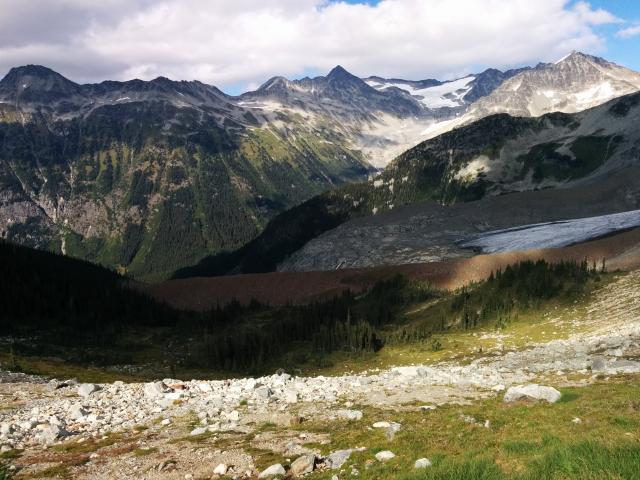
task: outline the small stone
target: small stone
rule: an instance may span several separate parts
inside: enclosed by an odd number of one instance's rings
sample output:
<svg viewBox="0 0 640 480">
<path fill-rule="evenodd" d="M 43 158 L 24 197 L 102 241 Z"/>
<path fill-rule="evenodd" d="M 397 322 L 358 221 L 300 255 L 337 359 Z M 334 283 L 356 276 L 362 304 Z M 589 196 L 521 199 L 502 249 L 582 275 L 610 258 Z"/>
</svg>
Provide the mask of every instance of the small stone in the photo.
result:
<svg viewBox="0 0 640 480">
<path fill-rule="evenodd" d="M 432 465 L 431 461 L 427 458 L 421 458 L 417 460 L 416 460 L 414 464 L 414 468 L 417 469 L 421 469 L 429 467 Z"/>
<path fill-rule="evenodd" d="M 201 435 L 207 432 L 207 428 L 203 427 L 197 427 L 190 432 L 190 435 L 193 436 Z"/>
<path fill-rule="evenodd" d="M 269 467 L 259 474 L 260 479 L 264 478 L 268 478 L 276 476 L 283 476 L 287 473 L 284 468 L 281 464 L 274 464 Z"/>
<path fill-rule="evenodd" d="M 390 451 L 380 451 L 382 452 L 378 452 L 375 456 L 376 459 L 381 462 L 385 462 L 395 458 L 395 454 Z"/>
<path fill-rule="evenodd" d="M 99 390 L 99 387 L 94 384 L 86 383 L 80 385 L 77 390 L 78 395 L 82 397 L 87 397 L 91 394 Z"/>
<path fill-rule="evenodd" d="M 299 457 L 292 463 L 290 469 L 289 473 L 295 477 L 301 476 L 310 473 L 314 470 L 315 460 L 315 454 L 308 454 Z"/>
<path fill-rule="evenodd" d="M 213 472 L 215 475 L 219 475 L 221 476 L 226 475 L 228 469 L 227 465 L 223 464 L 220 464 L 216 466 Z"/>
<path fill-rule="evenodd" d="M 166 426 L 167 426 L 171 424 L 171 420 L 169 419 L 164 419 L 161 421 L 161 425 Z"/>
</svg>

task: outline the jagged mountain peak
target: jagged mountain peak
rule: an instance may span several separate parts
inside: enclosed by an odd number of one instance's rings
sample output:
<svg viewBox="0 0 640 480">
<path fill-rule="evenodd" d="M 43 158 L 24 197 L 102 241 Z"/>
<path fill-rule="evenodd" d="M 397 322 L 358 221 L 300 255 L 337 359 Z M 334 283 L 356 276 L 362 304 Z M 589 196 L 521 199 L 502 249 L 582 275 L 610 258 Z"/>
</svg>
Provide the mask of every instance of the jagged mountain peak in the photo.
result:
<svg viewBox="0 0 640 480">
<path fill-rule="evenodd" d="M 571 113 L 583 110 L 603 103 L 613 98 L 637 91 L 640 87 L 640 73 L 625 68 L 601 58 L 581 52 L 574 51 L 553 63 L 540 64 L 534 68 L 525 70 L 505 81 L 489 95 L 478 100 L 473 106 L 473 119 L 496 113 L 507 113 L 517 116 L 536 116 L 555 111 Z"/>
</svg>

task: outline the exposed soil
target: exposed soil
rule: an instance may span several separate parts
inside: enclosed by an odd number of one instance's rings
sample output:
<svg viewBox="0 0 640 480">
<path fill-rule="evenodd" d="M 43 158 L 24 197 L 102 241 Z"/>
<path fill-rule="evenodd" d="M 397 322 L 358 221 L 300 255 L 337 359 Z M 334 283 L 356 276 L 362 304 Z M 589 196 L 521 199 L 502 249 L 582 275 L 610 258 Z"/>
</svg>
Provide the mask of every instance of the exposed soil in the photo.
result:
<svg viewBox="0 0 640 480">
<path fill-rule="evenodd" d="M 349 289 L 354 292 L 363 291 L 378 281 L 400 274 L 412 279 L 427 281 L 437 288 L 446 289 L 455 289 L 471 282 L 483 280 L 493 271 L 523 260 L 543 259 L 555 262 L 563 260 L 581 261 L 586 258 L 600 262 L 605 257 L 608 270 L 630 270 L 640 266 L 640 228 L 565 248 L 535 250 L 476 256 L 459 260 L 367 268 L 314 272 L 279 272 L 218 277 L 206 277 L 172 280 L 153 285 L 141 285 L 141 289 L 154 297 L 180 309 L 206 310 L 234 299 L 246 304 L 253 299 L 272 305 L 300 304 L 332 296 Z"/>
</svg>

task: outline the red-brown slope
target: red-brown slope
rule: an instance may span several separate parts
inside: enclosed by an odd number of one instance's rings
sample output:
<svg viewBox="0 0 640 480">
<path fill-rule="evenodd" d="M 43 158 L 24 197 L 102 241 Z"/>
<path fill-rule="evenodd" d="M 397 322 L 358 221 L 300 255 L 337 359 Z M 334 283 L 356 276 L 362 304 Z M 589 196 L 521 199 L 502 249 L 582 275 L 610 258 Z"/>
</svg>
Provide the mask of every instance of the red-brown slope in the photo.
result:
<svg viewBox="0 0 640 480">
<path fill-rule="evenodd" d="M 603 258 L 607 259 L 607 265 L 610 270 L 619 269 L 627 270 L 640 267 L 640 229 L 630 231 L 577 245 L 555 249 L 544 249 L 476 256 L 462 260 L 380 267 L 316 272 L 280 272 L 218 277 L 201 277 L 173 280 L 153 285 L 144 285 L 139 287 L 154 297 L 180 309 L 206 310 L 234 299 L 246 304 L 253 299 L 272 305 L 284 305 L 288 303 L 305 303 L 316 299 L 329 297 L 348 289 L 358 293 L 380 280 L 401 274 L 413 279 L 427 281 L 440 289 L 455 289 L 471 282 L 483 280 L 493 271 L 523 260 L 544 259 L 548 261 L 595 259 L 599 261 Z"/>
</svg>

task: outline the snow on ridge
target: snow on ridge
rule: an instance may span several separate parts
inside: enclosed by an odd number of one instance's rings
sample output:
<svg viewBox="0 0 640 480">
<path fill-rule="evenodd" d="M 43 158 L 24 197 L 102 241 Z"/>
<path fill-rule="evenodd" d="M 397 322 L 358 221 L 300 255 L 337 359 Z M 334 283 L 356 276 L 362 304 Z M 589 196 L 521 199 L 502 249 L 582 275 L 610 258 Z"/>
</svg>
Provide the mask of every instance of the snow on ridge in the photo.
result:
<svg viewBox="0 0 640 480">
<path fill-rule="evenodd" d="M 560 221 L 527 225 L 505 229 L 490 231 L 471 237 L 463 239 L 456 243 L 462 248 L 478 249 L 483 253 L 496 253 L 545 248 L 556 248 L 563 247 L 593 239 L 624 230 L 640 226 L 640 209 L 621 213 Z"/>
<path fill-rule="evenodd" d="M 385 90 L 391 87 L 395 87 L 403 90 L 416 97 L 423 97 L 418 100 L 426 107 L 431 108 L 454 107 L 461 106 L 463 97 L 473 88 L 470 84 L 477 77 L 473 76 L 466 77 L 446 82 L 440 85 L 423 88 L 417 88 L 410 84 L 399 82 L 381 82 L 378 80 L 365 80 L 368 85 L 378 90 Z"/>
</svg>

